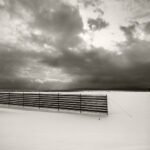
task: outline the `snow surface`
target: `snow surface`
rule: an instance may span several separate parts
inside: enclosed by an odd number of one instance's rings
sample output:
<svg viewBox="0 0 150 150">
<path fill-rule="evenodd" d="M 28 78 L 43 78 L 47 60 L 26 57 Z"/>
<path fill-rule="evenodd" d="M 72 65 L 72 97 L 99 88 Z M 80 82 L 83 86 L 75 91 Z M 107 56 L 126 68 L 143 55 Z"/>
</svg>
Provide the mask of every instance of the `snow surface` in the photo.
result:
<svg viewBox="0 0 150 150">
<path fill-rule="evenodd" d="M 55 110 L 51 110 L 41 109 L 43 110 L 25 108 L 10 106 L 0 106 L 0 150 L 150 150 L 150 92 L 127 92 L 95 91 L 85 91 L 84 94 L 108 94 L 108 102 L 109 112 L 108 116 L 100 114 L 84 113 L 80 114 L 79 112 L 62 111 L 58 112 Z"/>
</svg>

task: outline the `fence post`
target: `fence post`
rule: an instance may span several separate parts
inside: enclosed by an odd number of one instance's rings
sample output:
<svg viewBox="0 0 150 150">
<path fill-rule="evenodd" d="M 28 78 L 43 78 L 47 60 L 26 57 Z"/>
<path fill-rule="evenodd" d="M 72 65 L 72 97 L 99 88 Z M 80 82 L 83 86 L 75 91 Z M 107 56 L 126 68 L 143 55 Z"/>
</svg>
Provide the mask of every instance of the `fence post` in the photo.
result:
<svg viewBox="0 0 150 150">
<path fill-rule="evenodd" d="M 106 93 L 106 102 L 107 112 L 107 116 L 108 114 L 108 98 Z"/>
<path fill-rule="evenodd" d="M 82 107 L 81 109 L 82 103 L 82 97 L 80 93 L 80 114 L 81 112 L 81 111 Z"/>
<path fill-rule="evenodd" d="M 39 95 L 39 103 L 38 101 L 39 108 L 40 110 L 40 91 L 38 97 Z"/>
<path fill-rule="evenodd" d="M 59 106 L 60 108 L 59 103 L 59 92 L 58 95 L 58 112 L 59 110 Z"/>
<path fill-rule="evenodd" d="M 8 106 L 10 103 L 10 92 L 8 92 Z"/>
<path fill-rule="evenodd" d="M 23 93 L 23 108 L 24 106 L 24 91 Z"/>
</svg>

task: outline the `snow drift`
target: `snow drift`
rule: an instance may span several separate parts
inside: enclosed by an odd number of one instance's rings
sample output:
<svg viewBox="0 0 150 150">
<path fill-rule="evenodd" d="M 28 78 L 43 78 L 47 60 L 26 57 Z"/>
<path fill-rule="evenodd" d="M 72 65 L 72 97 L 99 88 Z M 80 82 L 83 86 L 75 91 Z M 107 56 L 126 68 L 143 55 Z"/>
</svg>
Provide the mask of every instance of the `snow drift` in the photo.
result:
<svg viewBox="0 0 150 150">
<path fill-rule="evenodd" d="M 58 112 L 53 110 L 46 110 L 30 109 L 26 108 L 24 109 L 12 106 L 11 107 L 5 106 L 0 105 L 0 149 L 3 150 L 150 150 L 150 92 L 110 92 L 104 91 L 100 92 L 98 91 L 88 92 L 88 93 L 93 94 L 108 94 L 108 106 L 109 112 L 108 116 L 100 114 L 85 113 L 79 114 L 78 112 L 62 111 Z M 82 93 L 87 93 L 87 91 L 86 91 Z"/>
</svg>

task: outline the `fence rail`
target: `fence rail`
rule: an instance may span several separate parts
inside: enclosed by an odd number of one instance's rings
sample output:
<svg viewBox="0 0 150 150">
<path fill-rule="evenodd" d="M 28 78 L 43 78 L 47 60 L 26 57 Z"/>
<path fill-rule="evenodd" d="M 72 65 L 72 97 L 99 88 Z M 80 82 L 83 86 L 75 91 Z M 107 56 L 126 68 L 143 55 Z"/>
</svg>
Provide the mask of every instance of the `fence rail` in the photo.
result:
<svg viewBox="0 0 150 150">
<path fill-rule="evenodd" d="M 23 93 L 7 92 L 1 92 L 0 95 L 0 104 L 15 105 L 23 106 L 23 107 L 27 106 L 29 107 L 48 108 L 52 108 L 60 110 L 61 109 L 73 110 L 82 112 L 83 111 L 97 112 L 108 113 L 107 96 L 108 95 L 102 96 L 89 95 L 73 94 L 57 94 L 31 93 L 27 93 L 21 92 Z"/>
</svg>

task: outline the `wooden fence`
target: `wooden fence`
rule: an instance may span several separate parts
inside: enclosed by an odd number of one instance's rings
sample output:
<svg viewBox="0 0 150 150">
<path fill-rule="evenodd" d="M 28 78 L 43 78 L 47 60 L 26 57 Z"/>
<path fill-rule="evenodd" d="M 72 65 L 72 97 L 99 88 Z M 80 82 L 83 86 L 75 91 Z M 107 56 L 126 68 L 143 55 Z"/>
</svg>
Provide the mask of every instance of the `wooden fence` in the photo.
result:
<svg viewBox="0 0 150 150">
<path fill-rule="evenodd" d="M 81 111 L 86 111 L 108 113 L 107 99 L 107 95 L 103 96 L 88 95 L 74 94 L 62 94 L 39 93 L 30 93 L 24 92 L 26 93 L 20 92 L 1 92 L 0 95 L 0 104 L 14 105 L 21 106 L 25 107 L 25 106 L 29 107 L 48 108 L 52 108 L 60 110 L 61 109 L 73 110 L 83 112 Z"/>
</svg>

